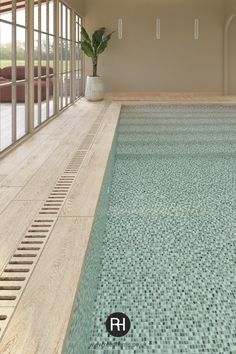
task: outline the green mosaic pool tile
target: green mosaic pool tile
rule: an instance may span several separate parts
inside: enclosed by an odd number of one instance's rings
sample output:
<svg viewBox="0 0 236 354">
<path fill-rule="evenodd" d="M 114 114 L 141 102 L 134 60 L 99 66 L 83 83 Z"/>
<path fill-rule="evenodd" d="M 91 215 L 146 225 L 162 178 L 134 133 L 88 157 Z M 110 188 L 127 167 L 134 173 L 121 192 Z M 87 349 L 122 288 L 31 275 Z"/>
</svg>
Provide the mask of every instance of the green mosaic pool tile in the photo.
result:
<svg viewBox="0 0 236 354">
<path fill-rule="evenodd" d="M 197 127 L 190 125 L 185 125 L 181 126 L 173 125 L 158 126 L 158 124 L 154 125 L 144 125 L 140 124 L 142 125 L 124 125 L 120 126 L 119 131 L 122 133 L 131 132 L 145 132 L 143 133 L 150 132 L 154 132 L 158 134 L 172 133 L 176 132 L 177 133 L 189 134 L 190 133 L 195 134 L 208 133 L 209 135 L 219 133 L 226 132 L 224 133 L 230 132 L 228 133 L 236 132 L 236 127 L 231 127 L 233 126 L 228 127 L 227 125 L 219 127 L 213 125 L 206 128 L 205 126 L 197 126 Z"/>
<path fill-rule="evenodd" d="M 227 154 L 236 155 L 236 144 L 225 142 L 224 144 L 220 144 L 217 142 L 200 142 L 202 143 L 184 142 L 186 141 L 165 144 L 164 142 L 160 143 L 158 141 L 154 142 L 140 141 L 136 142 L 126 142 L 122 141 L 122 143 L 119 143 L 117 149 L 117 154 L 136 155 L 134 154 L 143 155 L 149 155 L 153 154 L 157 155 L 173 155 L 184 154 L 185 156 L 193 154 L 197 156 L 201 155 L 207 156 L 208 154 L 212 155 L 213 154 L 218 155 Z"/>
<path fill-rule="evenodd" d="M 214 119 L 216 123 L 220 120 L 228 121 L 228 120 L 232 121 L 236 116 L 235 108 L 232 112 L 228 112 L 224 111 L 224 112 L 213 110 L 199 112 L 195 110 L 190 113 L 190 112 L 182 110 L 180 113 L 176 111 L 174 115 L 172 111 L 146 112 L 131 112 L 123 113 L 120 120 L 121 123 L 127 121 L 131 122 L 133 119 L 136 120 L 145 118 L 149 120 L 160 119 L 160 120 L 164 119 L 168 121 L 179 119 L 180 123 L 184 120 L 190 120 L 197 122 L 198 120 L 203 121 L 209 119 Z"/>
<path fill-rule="evenodd" d="M 215 119 L 213 116 L 211 119 L 207 118 L 194 118 L 196 119 L 188 118 L 168 118 L 164 116 L 163 118 L 153 117 L 152 119 L 144 117 L 140 118 L 122 119 L 120 122 L 120 126 L 141 125 L 150 125 L 167 126 L 171 126 L 175 125 L 180 126 L 190 125 L 195 127 L 199 126 L 210 127 L 213 125 L 219 127 L 227 125 L 229 127 L 235 126 L 235 119 L 236 117 L 225 119 L 227 118 L 221 118 Z"/>
<path fill-rule="evenodd" d="M 81 274 L 82 274 L 79 289 L 78 295 L 75 302 L 68 335 L 68 339 L 65 344 L 64 353 L 73 354 L 87 354 L 90 334 L 90 330 L 97 291 L 97 288 L 99 280 L 99 272 L 101 265 L 101 256 L 103 251 L 102 246 L 103 240 L 103 236 L 106 226 L 109 195 L 108 190 L 111 183 L 113 166 L 114 165 L 116 144 L 114 141 L 110 154 L 107 166 L 107 170 L 105 175 L 97 208 L 96 217 L 93 226 L 92 235 L 91 235 L 86 257 Z M 78 339 L 78 334 L 79 336 L 79 342 Z"/>
<path fill-rule="evenodd" d="M 66 352 L 68 354 L 121 354 L 168 354 L 234 354 L 236 350 L 236 279 L 235 275 L 236 225 L 236 160 L 234 135 L 235 127 L 230 117 L 230 127 L 217 124 L 211 118 L 208 124 L 196 124 L 191 121 L 176 121 L 176 114 L 210 115 L 208 116 L 235 114 L 235 107 L 210 106 L 150 106 L 123 107 L 121 120 L 113 149 L 115 154 L 108 168 L 97 214 L 83 277 L 78 295 Z M 124 338 L 113 338 L 106 332 L 104 324 L 108 315 L 114 312 L 124 312 L 129 316 L 132 325 L 130 331 Z M 157 124 L 153 125 L 151 119 L 146 124 L 125 124 L 127 113 L 134 116 L 144 113 L 155 114 L 164 119 L 166 114 L 173 115 L 172 123 L 164 128 Z"/>
<path fill-rule="evenodd" d="M 191 143 L 195 143 L 199 144 L 208 142 L 209 143 L 215 142 L 220 143 L 225 143 L 226 140 L 228 144 L 236 144 L 236 132 L 217 132 L 213 134 L 209 137 L 209 133 L 205 132 L 200 134 L 194 135 L 191 133 L 185 134 L 173 132 L 164 134 L 155 133 L 151 132 L 147 133 L 139 132 L 122 132 L 117 139 L 119 143 L 134 142 L 155 142 L 167 144 L 176 144 L 180 142 Z"/>
<path fill-rule="evenodd" d="M 172 106 L 172 108 L 168 109 L 161 108 L 159 111 L 149 110 L 150 109 L 149 105 L 147 109 L 140 109 L 140 110 L 136 107 L 134 111 L 126 112 L 122 108 L 122 113 L 120 118 L 121 120 L 134 118 L 135 119 L 139 118 L 146 115 L 149 119 L 157 117 L 164 117 L 162 116 L 173 118 L 180 118 L 184 117 L 195 118 L 201 118 L 206 117 L 210 118 L 213 117 L 217 119 L 219 118 L 226 119 L 231 117 L 235 117 L 236 112 L 235 111 L 235 105 L 228 110 L 226 106 L 221 109 L 215 108 L 208 108 L 200 110 L 194 108 L 190 111 L 188 107 L 185 109 Z M 174 115 L 173 113 L 174 110 Z"/>
<path fill-rule="evenodd" d="M 155 105 L 157 104 L 135 105 L 123 105 L 121 112 L 121 119 L 128 114 L 133 114 L 134 117 L 142 113 L 147 113 L 150 115 L 155 114 L 159 114 L 163 115 L 167 113 L 172 113 L 174 117 L 179 114 L 183 114 L 185 113 L 190 116 L 196 114 L 218 114 L 227 115 L 228 113 L 232 114 L 236 114 L 235 110 L 236 106 L 235 104 L 225 104 L 227 105 L 219 104 L 178 104 L 163 104 Z"/>
</svg>

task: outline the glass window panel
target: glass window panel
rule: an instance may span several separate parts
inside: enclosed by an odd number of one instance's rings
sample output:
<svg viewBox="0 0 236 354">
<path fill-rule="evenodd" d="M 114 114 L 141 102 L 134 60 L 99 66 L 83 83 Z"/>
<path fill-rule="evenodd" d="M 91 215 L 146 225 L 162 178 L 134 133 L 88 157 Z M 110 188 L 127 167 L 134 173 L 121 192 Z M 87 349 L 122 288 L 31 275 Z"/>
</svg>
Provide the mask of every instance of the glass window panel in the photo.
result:
<svg viewBox="0 0 236 354">
<path fill-rule="evenodd" d="M 71 75 L 69 72 L 66 79 L 66 90 L 67 100 L 67 104 L 71 103 L 72 99 L 71 94 Z"/>
<path fill-rule="evenodd" d="M 71 70 L 71 43 L 70 41 L 66 41 L 68 42 L 67 45 L 67 72 L 70 72 Z"/>
<path fill-rule="evenodd" d="M 34 128 L 35 128 L 39 125 L 38 116 L 38 103 L 34 103 Z"/>
<path fill-rule="evenodd" d="M 12 2 L 9 2 L 5 0 L 0 0 L 0 19 L 2 19 L 6 21 L 12 22 Z"/>
<path fill-rule="evenodd" d="M 49 117 L 49 99 L 50 91 L 51 87 L 49 86 L 51 82 L 50 81 L 49 77 L 48 77 L 45 79 L 46 83 L 46 119 L 50 118 Z"/>
<path fill-rule="evenodd" d="M 59 73 L 62 73 L 62 69 L 63 55 L 63 40 L 61 39 L 59 39 L 59 62 L 60 60 L 59 67 Z"/>
<path fill-rule="evenodd" d="M 68 80 L 66 76 L 67 75 L 63 75 L 63 84 L 62 99 L 62 107 L 65 107 L 67 104 L 67 100 L 68 84 Z"/>
<path fill-rule="evenodd" d="M 47 120 L 47 104 L 46 100 L 43 100 L 41 104 L 41 123 Z"/>
<path fill-rule="evenodd" d="M 83 82 L 82 71 L 80 71 L 79 74 L 79 81 L 80 95 L 81 96 L 83 92 Z"/>
<path fill-rule="evenodd" d="M 16 58 L 17 66 L 25 66 L 25 62 L 26 46 L 26 31 L 25 29 L 21 27 L 17 27 L 16 34 Z"/>
<path fill-rule="evenodd" d="M 54 114 L 54 79 L 55 57 L 55 52 L 54 21 L 54 6 L 55 2 L 52 0 L 47 1 L 45 0 L 41 0 L 41 25 L 40 34 L 41 40 L 39 44 L 39 35 L 35 34 L 35 66 L 38 64 L 38 47 L 40 44 L 41 52 L 41 80 L 38 81 L 38 85 L 37 89 L 41 98 L 41 103 L 40 106 L 36 100 L 35 102 L 35 125 L 38 125 L 46 120 L 50 116 Z M 61 58 L 62 54 L 62 50 L 61 43 L 59 43 L 59 57 Z M 61 3 L 59 3 L 59 13 L 61 13 Z M 49 71 L 47 71 L 47 62 L 48 66 Z M 37 69 L 35 68 L 35 73 L 37 73 Z M 40 107 L 39 111 L 36 106 Z M 60 27 L 60 20 L 59 25 Z M 60 73 L 60 67 L 59 70 Z"/>
<path fill-rule="evenodd" d="M 61 75 L 59 75 L 59 108 L 62 109 L 63 107 L 62 103 L 63 93 L 63 76 Z"/>
<path fill-rule="evenodd" d="M 26 22 L 26 2 L 24 1 L 17 1 L 16 8 L 16 23 L 19 25 L 25 26 Z"/>
<path fill-rule="evenodd" d="M 69 9 L 67 9 L 67 38 L 70 39 L 71 37 L 71 33 L 70 29 L 71 23 L 71 10 Z"/>
<path fill-rule="evenodd" d="M 81 44 L 79 44 L 79 55 L 78 56 L 79 60 L 78 58 L 79 64 L 79 70 L 82 70 L 82 55 Z"/>
<path fill-rule="evenodd" d="M 81 96 L 80 89 L 80 82 L 81 81 L 77 80 L 76 91 L 76 98 L 79 98 Z"/>
<path fill-rule="evenodd" d="M 60 1 L 59 3 L 59 37 L 62 37 L 62 30 L 61 26 L 62 12 L 62 5 Z"/>
<path fill-rule="evenodd" d="M 38 32 L 35 31 L 34 34 L 34 66 L 38 66 L 38 59 L 39 49 L 38 44 L 39 46 L 38 39 Z M 35 76 L 37 76 L 36 70 L 35 72 Z"/>
<path fill-rule="evenodd" d="M 67 42 L 68 41 L 64 40 L 62 42 L 62 72 L 66 72 L 67 68 Z"/>
<path fill-rule="evenodd" d="M 41 79 L 41 91 L 40 89 L 41 95 L 41 100 L 42 104 L 44 101 L 46 104 L 47 90 L 47 85 L 46 78 L 42 78 L 44 79 Z"/>
<path fill-rule="evenodd" d="M 76 38 L 75 39 L 77 43 L 79 40 L 79 27 L 77 22 L 76 21 L 75 28 L 76 26 L 75 31 L 75 36 Z"/>
<path fill-rule="evenodd" d="M 75 84 L 74 82 L 75 88 L 75 93 L 76 97 L 79 97 L 80 95 L 79 85 L 80 85 L 79 81 L 78 72 L 76 72 L 75 75 Z"/>
<path fill-rule="evenodd" d="M 54 5 L 53 1 L 49 1 L 49 32 L 50 34 L 54 34 Z"/>
<path fill-rule="evenodd" d="M 54 77 L 50 77 L 49 80 L 49 117 L 51 117 L 54 113 Z"/>
<path fill-rule="evenodd" d="M 49 36 L 49 67 L 53 69 L 54 67 L 54 38 L 53 36 Z"/>
<path fill-rule="evenodd" d="M 79 98 L 82 94 L 82 75 L 81 71 L 77 72 L 76 73 L 77 89 L 77 94 Z"/>
<path fill-rule="evenodd" d="M 6 87 L 0 87 L 0 140 L 0 151 L 4 150 L 6 148 L 10 145 L 12 144 L 12 109 L 11 96 L 12 98 L 11 91 L 11 85 L 10 85 Z"/>
<path fill-rule="evenodd" d="M 34 29 L 38 30 L 39 29 L 38 18 L 39 15 L 38 10 L 39 12 L 38 6 L 36 3 L 34 6 Z"/>
<path fill-rule="evenodd" d="M 81 24 L 79 27 L 79 42 L 81 42 Z"/>
<path fill-rule="evenodd" d="M 80 52 L 79 44 L 77 42 L 75 45 L 75 70 L 79 70 L 79 66 Z"/>
<path fill-rule="evenodd" d="M 42 3 L 41 4 L 41 31 L 46 32 L 47 30 L 47 6 L 46 2 Z"/>
<path fill-rule="evenodd" d="M 38 126 L 40 122 L 39 121 L 39 110 L 38 97 L 38 93 L 39 83 L 40 85 L 39 80 L 34 80 L 34 127 L 37 127 Z"/>
<path fill-rule="evenodd" d="M 65 38 L 66 38 L 66 17 L 67 13 L 65 5 L 62 5 L 62 37 Z"/>
<path fill-rule="evenodd" d="M 75 96 L 76 98 L 80 97 L 80 96 L 82 92 L 82 81 L 81 77 L 82 61 L 81 54 L 82 56 L 80 40 L 81 40 L 81 18 L 76 13 L 75 20 L 75 40 L 74 47 L 75 45 L 74 57 L 75 67 L 70 69 L 72 70 L 73 69 L 74 70 L 73 77 L 74 83 L 73 81 Z"/>
<path fill-rule="evenodd" d="M 0 54 L 0 67 L 2 68 L 10 66 L 11 68 L 12 64 L 12 25 L 6 23 L 0 22 L 0 49 L 1 47 Z"/>
<path fill-rule="evenodd" d="M 41 36 L 41 63 L 42 67 L 46 67 L 47 53 L 47 35 L 42 33 Z M 45 70 L 42 70 L 42 75 L 46 75 Z"/>
<path fill-rule="evenodd" d="M 26 0 L 16 0 L 16 22 L 11 24 L 0 22 L 0 67 L 2 70 L 0 77 L 1 94 L 0 95 L 1 110 L 0 129 L 0 150 L 4 149 L 15 142 L 15 137 L 12 136 L 13 124 L 13 113 L 15 107 L 16 119 L 16 141 L 26 134 L 26 92 L 27 82 L 23 81 L 27 75 L 26 71 L 26 57 L 27 49 L 26 45 L 27 41 L 27 32 L 25 27 L 26 25 Z M 12 2 L 0 0 L 0 19 L 11 20 L 12 22 Z M 14 70 L 12 58 L 16 57 L 16 77 L 17 83 L 11 85 L 12 69 Z M 12 43 L 12 32 L 15 28 L 16 36 L 15 43 Z M 8 7 L 4 7 L 4 16 L 2 16 L 3 4 Z M 13 88 L 15 95 L 12 95 Z M 7 111 L 8 116 L 4 117 Z M 13 96 L 15 101 L 12 102 Z M 12 51 L 16 49 L 15 53 Z"/>
<path fill-rule="evenodd" d="M 25 101 L 26 103 L 25 96 L 25 91 L 26 87 L 24 82 L 23 82 L 16 84 L 16 136 L 17 140 L 19 139 L 26 134 L 26 127 L 25 112 L 26 114 L 25 105 Z"/>
</svg>

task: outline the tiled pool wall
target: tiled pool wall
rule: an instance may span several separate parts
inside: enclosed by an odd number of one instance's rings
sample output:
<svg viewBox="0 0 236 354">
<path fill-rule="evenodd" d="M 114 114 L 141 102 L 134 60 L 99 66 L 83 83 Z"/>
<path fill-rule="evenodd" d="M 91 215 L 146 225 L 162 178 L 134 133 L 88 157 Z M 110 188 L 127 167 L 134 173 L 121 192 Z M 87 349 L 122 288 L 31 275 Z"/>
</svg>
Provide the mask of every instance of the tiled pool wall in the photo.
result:
<svg viewBox="0 0 236 354">
<path fill-rule="evenodd" d="M 147 105 L 142 106 L 124 106 L 122 110 L 103 185 L 91 238 L 77 297 L 65 354 L 236 354 L 235 238 L 236 226 L 236 106 L 206 105 Z M 120 338 L 110 337 L 105 329 L 105 320 L 109 314 L 116 311 L 126 313 L 131 320 L 131 330 L 127 336 Z"/>
<path fill-rule="evenodd" d="M 107 213 L 109 197 L 109 190 L 111 182 L 115 158 L 116 144 L 116 133 L 113 142 L 109 156 L 98 203 L 96 211 L 96 215 L 93 226 L 91 235 L 82 270 L 77 294 L 72 315 L 70 327 L 67 339 L 65 345 L 64 353 L 69 354 L 88 353 L 89 342 L 91 334 L 93 321 L 93 315 L 99 279 L 99 272 L 101 267 L 102 255 L 102 247 L 103 237 L 105 230 L 107 218 Z"/>
</svg>

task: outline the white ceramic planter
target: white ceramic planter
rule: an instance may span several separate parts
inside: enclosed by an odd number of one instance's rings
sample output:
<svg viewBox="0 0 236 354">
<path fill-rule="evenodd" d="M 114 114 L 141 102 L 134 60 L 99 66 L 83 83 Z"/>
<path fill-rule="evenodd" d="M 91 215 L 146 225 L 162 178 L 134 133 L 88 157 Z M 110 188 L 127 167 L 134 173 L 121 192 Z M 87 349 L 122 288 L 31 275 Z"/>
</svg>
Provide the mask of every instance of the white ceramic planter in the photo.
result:
<svg viewBox="0 0 236 354">
<path fill-rule="evenodd" d="M 86 99 L 90 101 L 96 101 L 103 100 L 104 98 L 104 94 L 105 94 L 103 82 L 102 78 L 99 76 L 95 77 L 89 76 L 87 76 L 86 84 L 85 95 Z"/>
</svg>

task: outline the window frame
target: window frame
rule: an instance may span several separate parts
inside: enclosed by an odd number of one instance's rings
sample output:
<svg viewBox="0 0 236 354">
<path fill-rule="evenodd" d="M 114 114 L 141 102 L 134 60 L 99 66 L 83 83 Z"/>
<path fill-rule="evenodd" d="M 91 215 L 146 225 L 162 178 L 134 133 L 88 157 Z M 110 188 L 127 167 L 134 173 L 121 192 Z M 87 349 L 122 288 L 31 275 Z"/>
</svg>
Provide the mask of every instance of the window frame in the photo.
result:
<svg viewBox="0 0 236 354">
<path fill-rule="evenodd" d="M 25 0 L 25 27 L 21 24 L 14 24 L 15 28 L 12 35 L 15 43 L 12 47 L 14 54 L 11 61 L 12 70 L 12 80 L 10 83 L 0 84 L 0 89 L 4 86 L 11 86 L 12 92 L 12 103 L 8 103 L 12 106 L 11 129 L 11 142 L 6 146 L 1 149 L 1 139 L 0 142 L 0 157 L 22 139 L 27 137 L 30 133 L 34 133 L 39 127 L 58 115 L 60 112 L 74 103 L 82 96 L 84 68 L 82 51 L 80 52 L 81 58 L 81 74 L 79 96 L 76 92 L 76 55 L 75 51 L 76 43 L 76 15 L 82 25 L 82 17 L 72 8 L 62 1 L 58 0 Z M 34 124 L 35 117 L 34 116 L 35 107 L 34 96 L 34 81 L 45 79 L 48 83 L 51 77 L 53 77 L 53 113 L 50 115 L 48 103 L 46 110 L 46 120 L 42 120 L 42 109 L 37 107 L 38 121 L 39 124 Z M 16 80 L 16 26 L 24 28 L 26 37 L 25 42 L 25 80 Z M 65 39 L 67 45 L 66 54 L 66 72 L 60 72 L 60 48 L 59 44 L 60 38 L 59 30 L 61 21 L 59 9 L 61 3 L 67 8 L 66 25 L 67 35 Z M 24 83 L 25 87 L 25 100 L 24 107 L 25 111 L 24 122 L 25 132 L 23 136 L 17 138 L 17 116 L 16 87 L 17 83 Z M 41 36 L 46 34 L 46 75 L 42 75 L 41 69 L 42 65 L 42 49 L 40 44 L 38 60 L 41 64 L 38 70 L 38 77 L 34 76 L 35 56 L 35 40 L 35 33 L 38 33 L 38 43 L 41 43 Z M 35 2 L 40 5 L 46 2 L 47 24 L 47 32 L 40 28 L 36 29 L 34 25 L 34 10 Z M 60 75 L 65 75 L 69 89 L 64 106 L 60 104 Z M 54 27 L 54 34 L 51 33 L 49 26 L 49 2 L 53 1 L 53 6 L 55 15 L 53 27 Z M 54 56 L 53 60 L 54 64 L 54 69 L 53 74 L 50 74 L 49 69 L 51 61 L 50 42 L 54 42 Z M 49 84 L 46 89 L 47 103 L 50 99 Z M 18 0 L 13 0 L 13 7 L 12 12 L 16 11 L 16 6 Z M 13 21 L 4 20 L 0 18 L 0 22 L 4 22 L 11 25 Z M 38 10 L 38 21 L 41 21 L 41 14 Z M 38 93 L 41 101 L 41 87 Z M 1 138 L 1 125 L 0 127 L 0 140 Z M 70 12 L 70 19 L 67 17 Z M 16 20 L 16 12 L 14 16 Z"/>
<path fill-rule="evenodd" d="M 29 93 L 28 88 L 29 79 L 28 74 L 29 64 L 28 59 L 29 61 L 28 55 L 25 55 L 24 59 L 25 75 L 25 79 L 17 79 L 17 29 L 23 29 L 25 33 L 24 42 L 25 49 L 25 53 L 29 52 L 28 51 L 28 35 L 29 31 L 28 22 L 28 0 L 21 1 L 25 3 L 24 25 L 17 22 L 17 9 L 23 8 L 23 6 L 17 7 L 17 0 L 12 0 L 12 13 L 11 20 L 6 20 L 0 17 L 0 24 L 6 24 L 11 26 L 11 81 L 7 83 L 0 84 L 0 91 L 2 87 L 11 87 L 11 103 L 9 102 L 11 106 L 11 143 L 7 145 L 2 148 L 2 135 L 1 126 L 2 122 L 1 111 L 0 112 L 0 154 L 10 147 L 15 144 L 29 133 L 29 127 L 28 110 L 29 112 L 28 93 Z M 18 126 L 17 121 L 18 117 L 17 115 L 18 111 L 17 92 L 17 85 L 24 84 L 24 95 L 25 99 L 24 108 L 24 131 L 23 135 L 18 136 Z M 1 64 L 1 57 L 0 59 L 0 66 Z M 4 3 L 1 4 L 4 6 Z"/>
</svg>

